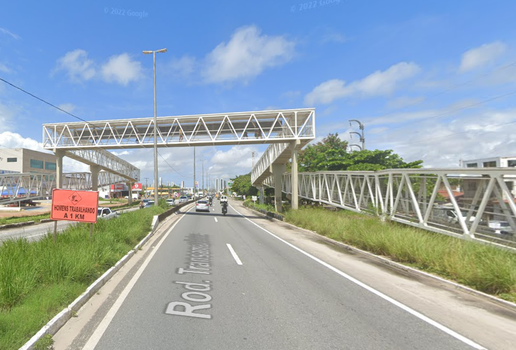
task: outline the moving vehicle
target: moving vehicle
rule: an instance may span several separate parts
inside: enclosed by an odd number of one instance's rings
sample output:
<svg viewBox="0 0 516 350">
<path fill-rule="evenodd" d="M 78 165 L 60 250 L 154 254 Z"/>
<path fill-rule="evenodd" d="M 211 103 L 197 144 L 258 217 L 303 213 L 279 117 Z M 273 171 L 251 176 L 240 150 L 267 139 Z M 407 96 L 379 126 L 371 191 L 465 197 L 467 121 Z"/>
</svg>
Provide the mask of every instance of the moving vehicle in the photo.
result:
<svg viewBox="0 0 516 350">
<path fill-rule="evenodd" d="M 201 211 L 205 211 L 209 212 L 209 204 L 207 200 L 201 200 L 203 199 L 196 201 L 196 212 Z"/>
<path fill-rule="evenodd" d="M 222 195 L 221 194 L 220 199 L 221 204 L 222 202 L 226 202 L 227 204 L 228 200 L 228 199 L 226 195 Z"/>
<path fill-rule="evenodd" d="M 188 201 L 188 197 L 186 196 L 181 196 L 179 199 L 179 203 L 183 203 Z"/>
<path fill-rule="evenodd" d="M 227 212 L 227 208 L 228 204 L 227 201 L 225 202 L 221 202 L 222 208 L 222 212 L 224 216 L 225 216 Z"/>
<path fill-rule="evenodd" d="M 107 219 L 111 219 L 117 217 L 119 214 L 116 212 L 107 207 L 99 207 L 97 211 L 97 218 Z"/>
<path fill-rule="evenodd" d="M 172 198 L 168 198 L 170 199 L 166 199 L 167 204 L 171 206 L 173 206 L 175 204 L 175 200 Z"/>
</svg>

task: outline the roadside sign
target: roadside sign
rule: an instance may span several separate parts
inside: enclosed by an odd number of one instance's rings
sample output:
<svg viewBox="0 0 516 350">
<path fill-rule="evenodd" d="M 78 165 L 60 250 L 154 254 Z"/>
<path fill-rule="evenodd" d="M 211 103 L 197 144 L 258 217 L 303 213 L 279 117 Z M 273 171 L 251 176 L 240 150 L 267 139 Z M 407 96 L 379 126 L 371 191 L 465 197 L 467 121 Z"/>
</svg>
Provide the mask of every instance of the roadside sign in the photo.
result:
<svg viewBox="0 0 516 350">
<path fill-rule="evenodd" d="M 82 191 L 72 190 L 54 189 L 52 193 L 51 218 L 53 220 L 63 220 L 84 222 L 97 223 L 98 196 L 98 191 Z"/>
<path fill-rule="evenodd" d="M 257 196 L 252 196 L 252 201 L 255 202 L 257 201 Z"/>
</svg>

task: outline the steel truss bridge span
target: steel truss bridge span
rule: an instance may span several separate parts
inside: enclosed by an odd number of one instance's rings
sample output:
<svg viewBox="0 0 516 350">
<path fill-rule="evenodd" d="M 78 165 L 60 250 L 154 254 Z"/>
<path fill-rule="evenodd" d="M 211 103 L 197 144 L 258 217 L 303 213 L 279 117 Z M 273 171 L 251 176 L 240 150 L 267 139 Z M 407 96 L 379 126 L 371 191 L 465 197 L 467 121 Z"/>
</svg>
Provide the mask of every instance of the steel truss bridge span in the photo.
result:
<svg viewBox="0 0 516 350">
<path fill-rule="evenodd" d="M 22 173 L 12 173 L 10 174 L 0 175 L 0 205 L 15 203 L 30 199 L 37 200 L 45 199 L 51 196 L 52 190 L 56 188 L 56 175 L 50 174 Z M 92 190 L 92 174 L 88 172 L 82 172 L 80 173 L 64 173 L 62 189 L 85 190 Z M 101 171 L 98 175 L 98 186 L 104 186 L 124 181 L 125 178 L 108 172 Z"/>
<path fill-rule="evenodd" d="M 303 109 L 275 110 L 247 112 L 157 117 L 157 147 L 164 147 L 206 146 L 248 144 L 290 143 L 294 141 L 307 143 L 315 137 L 315 110 L 311 108 Z M 154 146 L 154 117 L 143 118 L 81 122 L 43 124 L 43 147 L 50 150 L 59 149 L 63 150 L 96 149 L 150 148 Z"/>
<path fill-rule="evenodd" d="M 516 168 L 489 168 L 475 169 L 455 168 L 453 169 L 398 169 L 369 172 L 351 171 L 304 173 L 298 175 L 298 191 L 299 197 L 356 212 L 372 213 L 387 219 L 427 230 L 460 238 L 493 242 L 516 247 L 516 208 L 514 191 L 516 191 Z M 282 176 L 282 191 L 288 194 L 292 193 L 292 175 L 285 172 Z M 267 186 L 275 187 L 272 175 L 262 183 Z"/>
</svg>

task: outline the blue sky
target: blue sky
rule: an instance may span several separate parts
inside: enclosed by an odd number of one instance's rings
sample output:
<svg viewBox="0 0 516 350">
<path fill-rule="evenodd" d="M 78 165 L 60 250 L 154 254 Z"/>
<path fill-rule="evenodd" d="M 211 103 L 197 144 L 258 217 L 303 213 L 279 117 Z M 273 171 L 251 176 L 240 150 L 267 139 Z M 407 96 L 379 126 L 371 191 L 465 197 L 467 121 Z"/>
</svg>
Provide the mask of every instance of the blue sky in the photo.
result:
<svg viewBox="0 0 516 350">
<path fill-rule="evenodd" d="M 316 107 L 316 142 L 331 132 L 352 143 L 360 143 L 356 135 L 350 140 L 350 132 L 358 130 L 356 122 L 350 127 L 349 119 L 357 119 L 365 126 L 366 149 L 391 149 L 408 161 L 422 159 L 426 167 L 455 167 L 460 160 L 499 156 L 515 156 L 516 128 L 516 1 L 367 1 L 345 0 L 291 1 L 83 1 L 4 1 L 0 15 L 0 77 L 86 120 L 98 120 L 149 117 L 153 115 L 152 55 L 142 55 L 142 50 L 168 49 L 167 53 L 157 54 L 157 86 L 158 116 L 166 116 L 258 110 Z M 41 150 L 42 123 L 77 121 L 73 117 L 54 109 L 0 81 L 0 148 L 24 147 Z M 266 146 L 197 147 L 198 179 L 202 161 L 212 177 L 229 178 L 249 172 L 252 164 L 251 153 L 261 156 Z M 160 175 L 164 183 L 185 181 L 191 187 L 193 180 L 192 148 L 160 149 Z M 153 150 L 126 150 L 116 154 L 141 168 L 143 178 L 153 179 Z M 84 166 L 67 160 L 67 171 L 87 171 Z"/>
</svg>

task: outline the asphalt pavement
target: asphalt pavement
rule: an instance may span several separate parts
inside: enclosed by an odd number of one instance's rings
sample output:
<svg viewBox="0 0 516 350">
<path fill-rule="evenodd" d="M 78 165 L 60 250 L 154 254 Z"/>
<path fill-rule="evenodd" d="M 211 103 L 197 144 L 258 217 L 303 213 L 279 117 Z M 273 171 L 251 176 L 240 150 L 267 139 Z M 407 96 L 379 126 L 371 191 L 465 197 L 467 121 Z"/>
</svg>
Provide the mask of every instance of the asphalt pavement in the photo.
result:
<svg viewBox="0 0 516 350">
<path fill-rule="evenodd" d="M 155 236 L 136 257 L 55 336 L 55 349 L 366 349 L 509 349 L 516 334 L 516 313 L 511 309 L 461 291 L 441 282 L 394 268 L 362 254 L 354 253 L 312 233 L 275 220 L 269 220 L 232 202 L 227 216 L 222 216 L 219 202 L 215 201 L 210 213 L 186 211 L 165 221 Z"/>
</svg>

